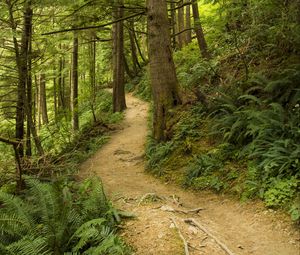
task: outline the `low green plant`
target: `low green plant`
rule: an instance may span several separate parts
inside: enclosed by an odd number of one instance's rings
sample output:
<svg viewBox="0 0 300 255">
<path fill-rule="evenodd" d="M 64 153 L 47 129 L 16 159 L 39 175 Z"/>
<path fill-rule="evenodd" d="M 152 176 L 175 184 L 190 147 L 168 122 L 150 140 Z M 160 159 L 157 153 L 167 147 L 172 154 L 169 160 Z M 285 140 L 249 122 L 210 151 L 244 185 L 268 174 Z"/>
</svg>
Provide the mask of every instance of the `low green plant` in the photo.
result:
<svg viewBox="0 0 300 255">
<path fill-rule="evenodd" d="M 61 181 L 56 181 L 52 183 L 43 183 L 35 179 L 27 178 L 26 183 L 28 188 L 22 196 L 13 196 L 7 193 L 0 191 L 0 251 L 2 255 L 20 254 L 24 255 L 57 254 L 66 254 L 71 251 L 74 254 L 126 254 L 126 248 L 122 241 L 115 234 L 115 227 L 117 223 L 116 212 L 111 205 L 104 194 L 101 182 L 97 179 L 91 179 L 78 186 L 78 184 Z"/>
<path fill-rule="evenodd" d="M 147 169 L 154 172 L 159 174 L 160 175 L 163 173 L 161 167 L 164 162 L 168 159 L 168 157 L 175 148 L 175 145 L 173 141 L 171 141 L 163 143 L 157 143 L 152 137 L 148 137 L 148 140 L 146 149 L 147 165 Z"/>
<path fill-rule="evenodd" d="M 185 182 L 184 184 L 188 186 L 192 185 L 194 179 L 205 176 L 206 177 L 212 174 L 215 170 L 220 169 L 223 165 L 223 163 L 217 159 L 217 158 L 212 155 L 205 154 L 201 154 L 194 157 L 193 161 L 188 165 L 187 170 Z"/>
<path fill-rule="evenodd" d="M 267 206 L 272 207 L 278 207 L 283 205 L 285 206 L 292 201 L 297 191 L 297 189 L 299 185 L 299 181 L 294 177 L 292 177 L 288 179 L 278 179 L 278 178 L 270 180 L 269 188 L 268 189 L 264 194 L 264 200 Z"/>
</svg>

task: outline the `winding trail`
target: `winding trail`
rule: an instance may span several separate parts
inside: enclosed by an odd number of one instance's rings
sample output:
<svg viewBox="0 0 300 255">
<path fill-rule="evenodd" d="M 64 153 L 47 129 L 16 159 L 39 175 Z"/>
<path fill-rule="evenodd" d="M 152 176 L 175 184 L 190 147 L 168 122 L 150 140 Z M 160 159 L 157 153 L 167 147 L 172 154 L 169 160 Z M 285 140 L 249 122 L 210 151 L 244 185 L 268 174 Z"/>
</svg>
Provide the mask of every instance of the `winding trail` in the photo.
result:
<svg viewBox="0 0 300 255">
<path fill-rule="evenodd" d="M 175 222 L 182 235 L 190 245 L 189 250 L 191 255 L 201 254 L 214 255 L 223 255 L 228 254 L 218 245 L 216 241 L 197 227 L 185 223 L 184 219 L 193 218 L 227 246 L 233 254 L 250 255 L 300 255 L 300 244 L 299 233 L 284 218 L 280 213 L 266 209 L 258 203 L 242 204 L 225 196 L 212 194 L 208 192 L 195 193 L 183 190 L 170 184 L 165 184 L 144 172 L 144 148 L 147 132 L 147 119 L 148 105 L 129 94 L 127 100 L 128 107 L 124 121 L 120 124 L 121 128 L 113 133 L 109 142 L 81 166 L 80 178 L 84 178 L 93 175 L 101 176 L 106 192 L 117 208 L 134 213 L 138 217 L 124 222 L 124 228 L 121 233 L 125 240 L 134 247 L 136 255 L 179 255 L 184 254 L 183 244 L 173 221 Z M 198 212 L 187 213 L 184 211 L 196 208 L 204 208 Z"/>
</svg>

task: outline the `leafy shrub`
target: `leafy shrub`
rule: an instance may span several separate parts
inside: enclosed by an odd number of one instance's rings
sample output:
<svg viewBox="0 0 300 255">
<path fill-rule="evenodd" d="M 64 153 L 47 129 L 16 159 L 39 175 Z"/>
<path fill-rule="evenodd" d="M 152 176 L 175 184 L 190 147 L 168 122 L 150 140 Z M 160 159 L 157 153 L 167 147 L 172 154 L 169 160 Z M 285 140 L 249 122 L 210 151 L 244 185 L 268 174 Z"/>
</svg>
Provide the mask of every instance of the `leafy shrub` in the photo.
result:
<svg viewBox="0 0 300 255">
<path fill-rule="evenodd" d="M 298 186 L 299 184 L 299 180 L 298 180 L 294 177 L 289 178 L 291 179 L 275 179 L 271 180 L 270 188 L 264 193 L 264 199 L 266 203 L 267 206 L 274 207 L 278 207 L 282 205 L 287 205 L 294 197 L 297 191 Z"/>
<path fill-rule="evenodd" d="M 26 182 L 29 188 L 26 192 L 25 196 L 21 197 L 14 196 L 0 191 L 0 200 L 2 204 L 0 211 L 0 248 L 1 254 L 24 254 L 28 255 L 33 254 L 63 254 L 69 252 L 77 254 L 125 254 L 125 246 L 115 234 L 115 227 L 116 221 L 115 212 L 106 198 L 101 184 L 98 179 L 93 179 L 86 182 L 81 186 L 66 184 L 60 181 L 52 183 L 42 183 L 34 179 L 27 179 Z"/>
</svg>

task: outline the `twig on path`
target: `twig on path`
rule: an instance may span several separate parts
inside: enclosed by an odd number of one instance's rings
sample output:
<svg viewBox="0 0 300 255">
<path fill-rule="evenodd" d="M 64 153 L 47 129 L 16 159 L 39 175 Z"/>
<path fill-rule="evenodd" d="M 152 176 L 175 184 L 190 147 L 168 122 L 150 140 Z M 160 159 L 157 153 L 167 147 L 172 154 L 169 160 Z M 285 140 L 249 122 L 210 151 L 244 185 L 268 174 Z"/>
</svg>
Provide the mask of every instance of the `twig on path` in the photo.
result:
<svg viewBox="0 0 300 255">
<path fill-rule="evenodd" d="M 229 250 L 229 248 L 216 237 L 208 231 L 205 227 L 201 225 L 194 219 L 190 218 L 191 219 L 186 219 L 184 220 L 186 223 L 197 227 L 207 234 L 210 237 L 215 240 L 218 245 L 229 255 L 235 255 L 234 253 Z"/>
<path fill-rule="evenodd" d="M 202 210 L 205 210 L 202 208 L 197 208 L 188 210 L 174 209 L 173 207 L 169 206 L 165 205 L 167 206 L 161 206 L 160 209 L 164 211 L 171 212 L 176 212 L 185 214 L 194 213 L 198 213 Z"/>
<path fill-rule="evenodd" d="M 173 223 L 179 235 L 182 240 L 184 245 L 185 255 L 189 255 L 190 254 L 189 251 L 189 245 L 188 243 L 182 234 L 174 218 L 171 218 L 171 220 Z"/>
</svg>

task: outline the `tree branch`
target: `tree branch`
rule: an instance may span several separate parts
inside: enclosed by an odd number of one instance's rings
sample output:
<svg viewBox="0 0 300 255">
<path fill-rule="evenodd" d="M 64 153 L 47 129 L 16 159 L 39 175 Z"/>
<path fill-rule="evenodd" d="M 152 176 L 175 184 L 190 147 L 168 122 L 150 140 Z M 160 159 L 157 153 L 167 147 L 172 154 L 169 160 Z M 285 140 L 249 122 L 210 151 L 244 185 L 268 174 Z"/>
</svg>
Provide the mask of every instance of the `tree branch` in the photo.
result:
<svg viewBox="0 0 300 255">
<path fill-rule="evenodd" d="M 0 137 L 0 142 L 5 142 L 3 143 L 9 144 L 15 146 L 17 146 L 21 143 L 16 141 L 15 141 L 2 137 Z"/>
<path fill-rule="evenodd" d="M 114 21 L 109 22 L 104 24 L 98 25 L 93 26 L 81 27 L 66 29 L 55 31 L 50 32 L 42 34 L 43 35 L 49 35 L 61 33 L 73 31 L 85 30 L 98 28 L 102 28 L 107 26 L 110 25 L 117 23 L 121 21 L 130 19 L 138 16 L 141 15 L 145 14 L 145 11 L 137 13 L 136 13 L 132 15 L 122 18 L 119 19 Z"/>
</svg>

